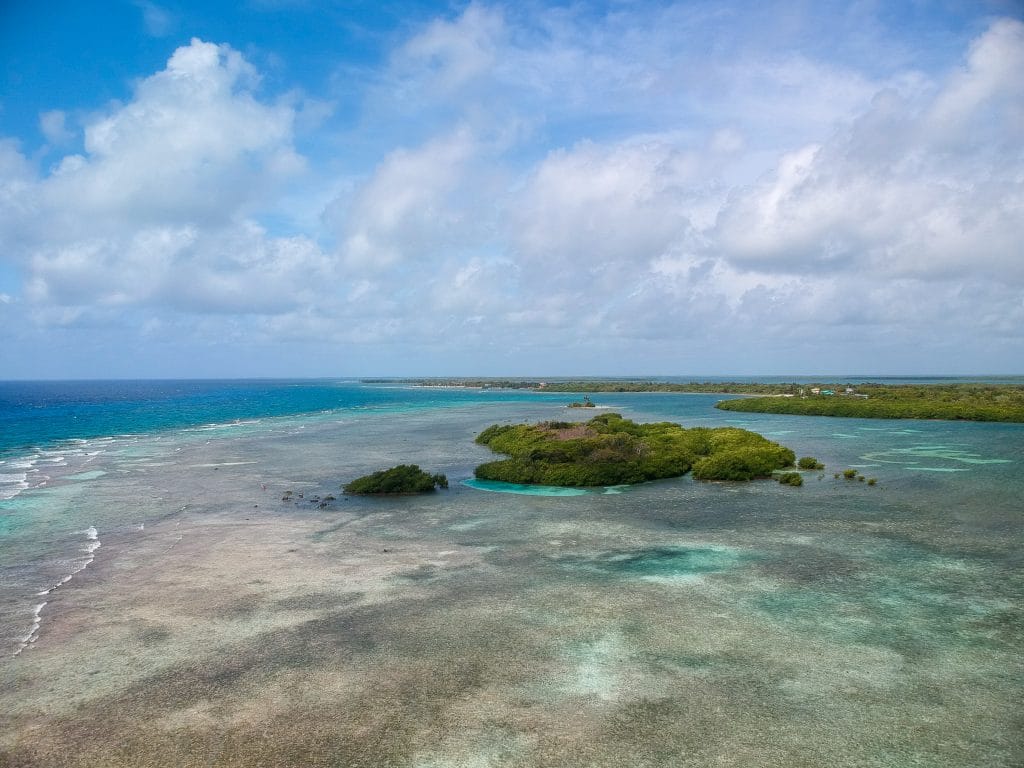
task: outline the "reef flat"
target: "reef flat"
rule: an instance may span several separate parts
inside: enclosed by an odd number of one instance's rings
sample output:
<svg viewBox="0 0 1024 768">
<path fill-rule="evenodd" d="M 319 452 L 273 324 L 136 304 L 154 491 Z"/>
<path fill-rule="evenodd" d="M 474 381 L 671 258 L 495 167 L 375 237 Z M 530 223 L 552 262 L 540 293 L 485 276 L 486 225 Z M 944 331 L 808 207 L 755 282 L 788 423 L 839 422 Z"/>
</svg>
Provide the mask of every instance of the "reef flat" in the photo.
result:
<svg viewBox="0 0 1024 768">
<path fill-rule="evenodd" d="M 748 428 L 812 453 L 830 467 L 858 467 L 881 478 L 877 489 L 808 471 L 799 493 L 774 483 L 700 483 L 687 476 L 620 488 L 567 494 L 488 492 L 466 484 L 491 452 L 472 438 L 494 422 L 532 423 L 567 417 L 561 403 L 441 393 L 436 406 L 361 408 L 240 425 L 88 441 L 46 449 L 48 484 L 7 500 L 2 517 L 4 652 L 0 662 L 0 766 L 68 768 L 174 766 L 493 766 L 583 768 L 597 765 L 786 767 L 901 765 L 1008 768 L 1020 764 L 1024 581 L 1019 567 L 1023 440 L 1016 425 L 945 422 L 873 422 L 727 413 L 714 408 L 715 397 L 625 393 L 601 398 L 630 420 Z M 380 498 L 342 497 L 320 506 L 344 479 L 424 458 L 453 481 L 446 493 Z M 73 571 L 73 577 L 42 598 L 36 595 Z"/>
</svg>

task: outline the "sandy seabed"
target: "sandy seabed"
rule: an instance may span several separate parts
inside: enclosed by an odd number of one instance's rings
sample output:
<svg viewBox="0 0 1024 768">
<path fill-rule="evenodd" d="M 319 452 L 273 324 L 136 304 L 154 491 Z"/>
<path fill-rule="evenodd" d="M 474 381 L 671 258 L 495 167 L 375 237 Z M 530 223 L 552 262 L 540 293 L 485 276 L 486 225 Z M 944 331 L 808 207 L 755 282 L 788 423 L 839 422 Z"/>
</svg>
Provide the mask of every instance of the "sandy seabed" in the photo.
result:
<svg viewBox="0 0 1024 768">
<path fill-rule="evenodd" d="M 1021 766 L 1022 579 L 1001 523 L 951 528 L 948 514 L 913 509 L 895 477 L 889 496 L 824 478 L 798 491 L 767 483 L 738 487 L 679 480 L 651 484 L 619 494 L 561 498 L 488 493 L 458 485 L 428 497 L 336 500 L 322 509 L 312 502 L 342 480 L 328 470 L 341 449 L 348 474 L 430 454 L 455 479 L 480 457 L 470 439 L 491 414 L 469 409 L 447 416 L 445 431 L 432 433 L 429 414 L 399 423 L 380 417 L 353 436 L 351 426 L 325 426 L 286 438 L 259 434 L 185 445 L 172 465 L 95 479 L 89 503 L 129 507 L 147 487 L 162 490 L 143 524 L 100 527 L 96 559 L 57 592 L 44 610 L 39 636 L 23 653 L 0 660 L 0 766 L 467 766 L 879 766 Z M 390 444 L 386 462 L 368 446 Z M 281 501 L 286 490 L 305 494 L 301 500 Z"/>
</svg>

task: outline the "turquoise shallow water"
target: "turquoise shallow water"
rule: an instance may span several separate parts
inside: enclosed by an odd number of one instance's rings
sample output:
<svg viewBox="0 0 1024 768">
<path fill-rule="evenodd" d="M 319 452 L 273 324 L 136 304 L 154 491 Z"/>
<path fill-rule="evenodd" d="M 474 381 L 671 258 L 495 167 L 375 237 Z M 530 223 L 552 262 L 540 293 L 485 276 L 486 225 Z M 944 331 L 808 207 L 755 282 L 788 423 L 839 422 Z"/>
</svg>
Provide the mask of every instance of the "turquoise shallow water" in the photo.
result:
<svg viewBox="0 0 1024 768">
<path fill-rule="evenodd" d="M 527 485 L 486 480 L 480 480 L 476 478 L 468 478 L 462 482 L 465 486 L 479 490 L 490 492 L 537 496 L 562 497 L 585 496 L 594 491 L 583 489 L 536 485 Z"/>
<path fill-rule="evenodd" d="M 99 404 L 56 407 L 32 436 L 0 453 L 0 763 L 70 765 L 1019 765 L 1024 579 L 1021 564 L 1024 430 L 1020 425 L 821 419 L 714 410 L 715 395 L 615 394 L 596 397 L 599 405 L 651 422 L 738 424 L 817 457 L 827 470 L 804 473 L 804 487 L 696 482 L 689 477 L 575 494 L 486 484 L 470 479 L 489 452 L 472 441 L 490 423 L 586 417 L 565 409 L 572 395 L 369 387 L 338 382 L 206 384 L 141 405 L 126 399 L 87 430 L 56 434 L 60 410 L 69 422 Z M 451 489 L 424 498 L 343 498 L 342 482 L 395 463 L 416 463 L 451 480 Z M 847 466 L 878 479 L 877 486 L 835 478 Z M 7 420 L 32 433 L 30 410 Z"/>
</svg>

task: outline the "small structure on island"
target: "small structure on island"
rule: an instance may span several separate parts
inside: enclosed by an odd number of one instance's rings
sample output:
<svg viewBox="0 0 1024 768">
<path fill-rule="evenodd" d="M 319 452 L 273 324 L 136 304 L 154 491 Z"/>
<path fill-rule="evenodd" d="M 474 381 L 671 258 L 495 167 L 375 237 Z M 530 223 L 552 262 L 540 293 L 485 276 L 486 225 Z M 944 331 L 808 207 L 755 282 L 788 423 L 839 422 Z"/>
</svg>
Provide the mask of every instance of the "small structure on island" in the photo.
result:
<svg viewBox="0 0 1024 768">
<path fill-rule="evenodd" d="M 810 391 L 812 395 L 817 395 L 821 394 L 821 389 L 818 387 L 811 387 Z"/>
</svg>

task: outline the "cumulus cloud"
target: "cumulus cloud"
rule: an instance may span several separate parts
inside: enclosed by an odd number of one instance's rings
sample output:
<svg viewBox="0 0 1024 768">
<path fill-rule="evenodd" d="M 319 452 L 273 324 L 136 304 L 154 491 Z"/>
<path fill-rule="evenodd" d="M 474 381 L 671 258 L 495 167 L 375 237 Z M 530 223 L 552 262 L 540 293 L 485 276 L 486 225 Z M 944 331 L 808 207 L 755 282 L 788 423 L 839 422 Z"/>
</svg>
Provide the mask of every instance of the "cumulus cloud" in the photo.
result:
<svg viewBox="0 0 1024 768">
<path fill-rule="evenodd" d="M 723 209 L 711 236 L 727 260 L 749 269 L 840 272 L 866 270 L 882 278 L 913 277 L 926 280 L 981 276 L 996 280 L 1024 278 L 1018 243 L 1024 238 L 1024 160 L 1018 152 L 992 151 L 1019 143 L 1024 93 L 1019 74 L 1024 63 L 1024 24 L 1003 19 L 973 43 L 965 66 L 952 74 L 928 101 L 887 90 L 877 94 L 870 108 L 825 143 L 805 146 L 781 156 L 777 168 L 751 187 L 737 190 Z"/>
<path fill-rule="evenodd" d="M 262 93 L 260 74 L 237 50 L 196 40 L 174 52 L 164 69 L 136 83 L 131 98 L 84 119 L 84 149 L 41 171 L 12 141 L 0 141 L 0 252 L 25 274 L 23 294 L 4 306 L 59 325 L 137 322 L 148 339 L 176 333 L 269 345 L 323 343 L 368 356 L 376 344 L 409 361 L 413 346 L 444 353 L 446 338 L 466 347 L 461 367 L 522 352 L 590 369 L 605 358 L 651 372 L 653 360 L 696 361 L 691 373 L 727 364 L 726 345 L 748 370 L 810 365 L 801 360 L 844 361 L 831 345 L 899 368 L 912 346 L 924 366 L 929 355 L 988 338 L 994 361 L 1007 350 L 1024 350 L 1024 259 L 1024 159 L 1019 150 L 1024 127 L 1024 25 L 1009 18 L 995 21 L 941 70 L 858 65 L 846 49 L 825 61 L 807 44 L 785 53 L 752 37 L 763 24 L 779 39 L 796 41 L 807 20 L 756 13 L 752 19 L 710 3 L 623 5 L 601 13 L 584 6 L 546 7 L 533 14 L 479 2 L 421 27 L 395 48 L 367 90 L 362 114 L 319 148 L 317 182 L 296 146 L 296 132 L 330 130 L 329 110 L 307 121 L 296 97 L 273 98 Z M 63 112 L 39 118 L 52 143 L 68 138 Z M 343 145 L 354 136 L 361 155 Z"/>
<path fill-rule="evenodd" d="M 454 21 L 436 19 L 398 50 L 394 59 L 397 74 L 405 84 L 402 96 L 448 96 L 470 86 L 495 66 L 505 33 L 504 17 L 500 10 L 473 3 Z M 421 92 L 426 85 L 428 94 Z"/>
<path fill-rule="evenodd" d="M 700 163 L 692 156 L 663 143 L 653 141 L 599 146 L 587 141 L 572 149 L 553 152 L 536 167 L 510 207 L 509 236 L 517 260 L 531 286 L 566 289 L 581 292 L 596 290 L 595 297 L 618 293 L 648 261 L 685 240 L 689 227 L 686 199 L 694 184 Z"/>
<path fill-rule="evenodd" d="M 8 256 L 26 273 L 25 296 L 39 308 L 54 304 L 74 311 L 38 315 L 66 320 L 113 307 L 147 306 L 203 313 L 281 313 L 311 299 L 309 281 L 323 283 L 331 265 L 317 244 L 308 237 L 273 237 L 251 217 L 272 200 L 284 183 L 303 171 L 304 159 L 294 150 L 292 124 L 296 113 L 289 103 L 270 103 L 258 98 L 258 74 L 236 50 L 196 40 L 173 53 L 165 69 L 137 83 L 132 99 L 95 116 L 85 124 L 84 154 L 64 156 L 49 173 L 40 176 L 10 142 L 0 145 L 0 194 L 12 202 L 13 212 L 0 219 Z M 49 116 L 43 124 L 52 134 L 63 129 L 63 117 Z"/>
<path fill-rule="evenodd" d="M 294 111 L 289 104 L 264 104 L 255 97 L 256 73 L 239 53 L 229 48 L 195 40 L 174 52 L 164 70 L 138 83 L 133 100 L 92 121 L 85 128 L 85 156 L 66 156 L 46 182 L 44 199 L 54 210 L 72 209 L 70 220 L 95 226 L 100 221 L 109 221 L 118 228 L 126 222 L 221 221 L 260 202 L 259 195 L 276 177 L 300 171 L 303 163 L 291 145 Z"/>
<path fill-rule="evenodd" d="M 193 227 L 169 228 L 146 228 L 117 241 L 102 239 L 77 241 L 60 248 L 33 254 L 26 294 L 32 301 L 71 307 L 117 307 L 147 304 L 200 313 L 249 314 L 277 314 L 314 301 L 316 286 L 322 286 L 331 273 L 330 265 L 315 243 L 304 237 L 270 238 L 254 223 L 247 222 L 215 232 L 202 232 Z"/>
<path fill-rule="evenodd" d="M 986 33 L 973 42 L 964 65 L 952 76 L 926 116 L 926 126 L 933 141 L 946 141 L 978 143 L 995 139 L 1005 147 L 1019 138 L 1024 130 L 1024 84 L 1020 75 L 1024 68 L 1024 23 L 1010 19 L 1002 19 L 995 22 Z M 990 133 L 985 127 L 992 123 L 994 131 Z"/>
<path fill-rule="evenodd" d="M 798 56 L 708 63 L 709 79 L 731 96 L 716 95 L 708 109 L 730 119 L 703 124 L 701 131 L 639 133 L 610 141 L 583 140 L 548 152 L 519 172 L 505 169 L 513 181 L 494 204 L 480 206 L 473 171 L 487 145 L 478 122 L 472 142 L 456 132 L 389 155 L 358 193 L 346 221 L 344 254 L 351 265 L 387 269 L 419 260 L 439 265 L 432 277 L 414 273 L 431 290 L 404 294 L 439 314 L 415 324 L 421 329 L 445 317 L 468 327 L 486 316 L 491 335 L 573 344 L 613 339 L 667 343 L 682 334 L 731 335 L 741 332 L 770 344 L 802 327 L 829 328 L 842 336 L 872 333 L 935 335 L 938 327 L 962 338 L 975 331 L 1009 334 L 1020 308 L 1006 282 L 1019 285 L 1024 267 L 1016 248 L 1023 234 L 1021 157 L 992 148 L 1011 146 L 1020 133 L 1020 22 L 1002 19 L 971 44 L 962 64 L 936 77 L 900 70 L 877 79 Z M 523 88 L 539 70 L 552 73 L 547 85 L 596 61 L 593 44 L 547 17 L 550 36 L 531 48 L 506 15 L 474 6 L 453 21 L 437 22 L 414 40 L 402 55 L 434 63 L 411 79 L 426 78 L 447 97 L 460 88 L 466 106 Z M 775 166 L 740 186 L 726 181 L 736 163 Z M 576 104 L 589 109 L 609 93 L 604 79 Z M 657 81 L 665 73 L 642 58 L 629 60 Z M 771 120 L 800 130 L 772 130 L 769 144 L 758 128 Z M 706 86 L 682 80 L 674 92 L 706 93 Z M 999 308 L 981 315 L 968 310 L 974 300 Z M 488 238 L 480 222 L 492 223 L 499 237 Z M 518 85 L 510 61 L 521 67 Z M 486 162 L 502 163 L 500 151 Z"/>
<path fill-rule="evenodd" d="M 351 200 L 336 201 L 331 214 L 334 225 L 343 237 L 342 255 L 348 264 L 358 269 L 384 269 L 406 261 L 436 256 L 439 249 L 473 237 L 477 224 L 468 213 L 478 203 L 469 188 L 471 172 L 485 173 L 472 165 L 479 150 L 472 135 L 464 130 L 431 141 L 417 149 L 395 149 L 379 165 Z M 478 175 L 475 184 L 482 182 Z"/>
</svg>

